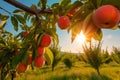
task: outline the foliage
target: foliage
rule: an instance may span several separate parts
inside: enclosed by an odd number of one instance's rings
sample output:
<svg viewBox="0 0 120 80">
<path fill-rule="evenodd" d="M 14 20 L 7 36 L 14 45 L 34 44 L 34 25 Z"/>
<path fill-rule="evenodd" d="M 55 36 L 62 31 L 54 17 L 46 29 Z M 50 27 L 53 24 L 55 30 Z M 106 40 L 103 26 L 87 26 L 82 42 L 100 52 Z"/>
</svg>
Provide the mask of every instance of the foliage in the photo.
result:
<svg viewBox="0 0 120 80">
<path fill-rule="evenodd" d="M 65 58 L 64 57 L 63 62 L 66 66 L 67 67 L 70 69 L 73 65 L 72 66 L 72 62 L 70 58 Z"/>
<path fill-rule="evenodd" d="M 54 56 L 52 64 L 52 71 L 54 71 L 54 69 L 58 64 L 61 60 L 62 59 L 62 55 L 59 48 L 57 47 L 51 47 L 51 51 L 53 52 L 53 56 Z"/>
<path fill-rule="evenodd" d="M 83 46 L 84 52 L 86 58 L 82 58 L 85 60 L 82 60 L 88 63 L 95 69 L 96 69 L 96 70 L 100 76 L 100 74 L 99 69 L 101 65 L 102 63 L 103 65 L 101 54 L 101 44 L 99 41 L 99 43 L 94 46 L 93 47 L 90 43 L 89 47 L 86 45 Z"/>
<path fill-rule="evenodd" d="M 31 5 L 30 9 L 37 12 L 32 13 L 26 12 L 20 9 L 17 9 L 12 12 L 10 12 L 0 7 L 0 9 L 1 9 L 8 13 L 8 15 L 5 15 L 0 12 L 0 66 L 1 76 L 1 80 L 4 80 L 10 72 L 13 80 L 14 76 L 14 73 L 12 72 L 17 72 L 17 67 L 20 62 L 22 62 L 26 63 L 29 54 L 32 54 L 32 61 L 31 65 L 33 69 L 34 67 L 33 63 L 37 55 L 37 49 L 40 45 L 41 36 L 44 34 L 48 34 L 51 36 L 53 43 L 53 45 L 57 46 L 59 42 L 58 35 L 56 32 L 57 31 L 56 24 L 59 17 L 64 16 L 64 15 L 69 17 L 70 19 L 70 24 L 68 27 L 67 31 L 70 32 L 71 32 L 72 37 L 71 38 L 73 42 L 75 38 L 82 30 L 85 34 L 87 31 L 93 30 L 91 27 L 91 25 L 95 27 L 96 29 L 96 26 L 91 21 L 93 13 L 97 8 L 105 4 L 110 4 L 116 6 L 119 10 L 120 8 L 120 0 L 77 0 L 73 2 L 70 0 L 61 0 L 57 3 L 53 3 L 50 7 L 47 3 L 47 0 L 40 0 L 38 3 L 38 5 Z M 102 64 L 100 56 L 100 45 L 97 45 L 97 46 L 93 48 L 91 46 L 90 49 L 86 46 L 84 46 L 84 50 L 86 55 L 87 55 L 87 59 L 86 62 L 89 62 L 95 69 L 99 69 L 99 66 Z M 59 50 L 56 49 L 56 47 L 52 49 L 50 49 L 51 45 L 47 47 L 46 46 L 44 57 L 45 55 L 46 61 L 47 63 L 53 66 L 57 65 L 57 61 L 59 61 L 61 56 L 58 58 L 55 54 L 55 53 L 59 53 Z M 88 42 L 89 40 L 90 42 L 92 38 L 98 40 L 99 42 L 102 38 L 102 31 L 100 28 L 95 31 L 89 32 L 87 33 L 91 35 L 89 36 L 86 34 Z M 14 29 L 17 33 L 16 35 L 11 32 L 7 31 L 6 31 L 4 27 L 6 26 L 7 22 L 10 19 Z M 66 57 L 63 61 L 70 69 L 72 65 L 72 63 L 71 59 L 67 58 Z M 78 10 L 73 14 L 70 12 L 77 8 Z M 23 32 L 26 32 L 24 31 L 28 32 L 28 35 L 26 36 L 23 35 Z M 15 1 L 14 1 L 12 2 L 17 2 Z M 15 52 L 18 51 L 17 53 Z M 84 30 L 85 28 L 85 32 Z"/>
<path fill-rule="evenodd" d="M 117 63 L 120 64 L 120 50 L 118 48 L 114 47 L 113 46 L 113 51 L 111 55 L 112 55 L 113 60 Z"/>
</svg>

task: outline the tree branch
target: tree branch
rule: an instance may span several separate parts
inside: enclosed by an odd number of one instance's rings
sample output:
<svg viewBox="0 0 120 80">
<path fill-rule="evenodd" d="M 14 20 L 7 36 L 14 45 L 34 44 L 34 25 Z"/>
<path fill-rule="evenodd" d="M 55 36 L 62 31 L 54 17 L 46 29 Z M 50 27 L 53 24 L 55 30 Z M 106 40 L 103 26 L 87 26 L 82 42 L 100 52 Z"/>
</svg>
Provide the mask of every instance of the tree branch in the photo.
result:
<svg viewBox="0 0 120 80">
<path fill-rule="evenodd" d="M 32 14 L 38 15 L 40 13 L 51 13 L 53 12 L 49 9 L 41 10 L 39 9 L 35 10 L 25 5 L 24 5 L 21 3 L 15 0 L 3 0 L 11 4 L 16 7 L 21 9 Z"/>
</svg>

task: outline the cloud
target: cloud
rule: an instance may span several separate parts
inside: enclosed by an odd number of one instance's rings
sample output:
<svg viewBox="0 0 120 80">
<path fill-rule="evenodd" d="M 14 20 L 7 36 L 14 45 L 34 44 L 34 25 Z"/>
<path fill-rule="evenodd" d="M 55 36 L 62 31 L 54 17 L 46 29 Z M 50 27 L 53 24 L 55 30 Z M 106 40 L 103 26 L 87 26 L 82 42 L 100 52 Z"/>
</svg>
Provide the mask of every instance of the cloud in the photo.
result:
<svg viewBox="0 0 120 80">
<path fill-rule="evenodd" d="M 106 35 L 108 36 L 105 38 L 110 39 L 112 38 L 112 35 Z"/>
</svg>

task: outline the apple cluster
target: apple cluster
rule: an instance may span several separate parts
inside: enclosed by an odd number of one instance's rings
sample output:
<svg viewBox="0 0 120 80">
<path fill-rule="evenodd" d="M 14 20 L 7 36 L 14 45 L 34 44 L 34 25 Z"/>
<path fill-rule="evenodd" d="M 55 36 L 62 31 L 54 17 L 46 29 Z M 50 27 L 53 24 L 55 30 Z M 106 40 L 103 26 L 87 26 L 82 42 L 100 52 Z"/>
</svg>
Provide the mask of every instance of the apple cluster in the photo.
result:
<svg viewBox="0 0 120 80">
<path fill-rule="evenodd" d="M 20 73 L 22 73 L 26 71 L 28 67 L 32 62 L 33 61 L 33 65 L 36 67 L 42 67 L 45 63 L 45 59 L 44 55 L 45 51 L 45 47 L 47 47 L 51 44 L 52 40 L 50 35 L 46 34 L 43 34 L 41 37 L 40 43 L 37 49 L 37 54 L 34 60 L 34 62 L 32 59 L 32 54 L 29 54 L 28 59 L 27 57 L 27 62 L 26 63 L 22 62 L 19 63 L 17 68 L 17 72 Z"/>
<path fill-rule="evenodd" d="M 93 18 L 92 19 L 96 27 L 97 26 L 99 28 L 103 28 L 110 29 L 114 27 L 119 23 L 120 19 L 120 13 L 118 9 L 112 5 L 104 5 L 100 7 L 93 12 Z M 66 16 L 61 16 L 58 20 L 58 25 L 60 29 L 67 29 L 67 27 L 68 27 L 70 23 L 70 19 L 69 18 L 73 16 L 79 9 L 77 8 L 72 11 Z"/>
<path fill-rule="evenodd" d="M 93 37 L 95 37 L 95 35 L 97 32 L 99 30 L 103 28 L 104 29 L 117 29 L 117 25 L 119 24 L 120 20 L 120 13 L 119 11 L 115 6 L 111 5 L 103 5 L 98 8 L 94 10 L 92 11 L 94 12 L 89 13 L 83 21 L 81 21 L 79 26 L 78 27 L 80 26 L 81 28 L 79 29 L 82 29 L 78 31 L 81 31 L 82 30 L 84 34 L 86 37 L 86 38 L 91 39 Z M 72 25 L 70 22 L 70 18 L 75 17 L 73 16 L 79 9 L 80 8 L 75 8 L 75 9 L 71 11 L 71 12 L 64 16 L 60 16 L 60 19 L 59 17 L 57 24 L 58 22 L 58 27 L 63 30 L 65 29 L 69 29 L 68 27 Z"/>
</svg>

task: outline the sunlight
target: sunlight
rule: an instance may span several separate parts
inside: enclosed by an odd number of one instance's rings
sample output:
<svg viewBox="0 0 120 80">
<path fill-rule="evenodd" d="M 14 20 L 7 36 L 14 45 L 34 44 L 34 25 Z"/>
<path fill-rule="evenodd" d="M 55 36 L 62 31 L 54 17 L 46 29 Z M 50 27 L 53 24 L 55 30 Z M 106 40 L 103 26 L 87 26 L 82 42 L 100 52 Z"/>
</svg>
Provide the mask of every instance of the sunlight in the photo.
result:
<svg viewBox="0 0 120 80">
<path fill-rule="evenodd" d="M 84 34 L 83 33 L 82 31 L 81 33 L 77 35 L 77 41 L 81 44 L 83 44 L 85 42 L 86 38 Z"/>
</svg>

